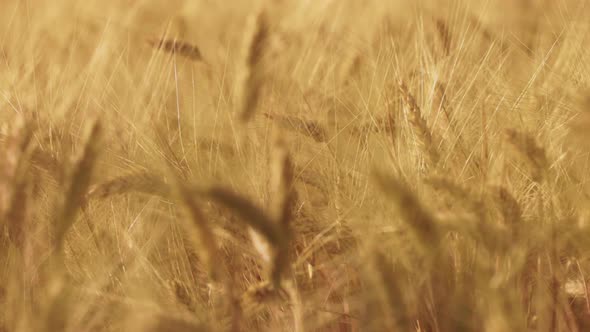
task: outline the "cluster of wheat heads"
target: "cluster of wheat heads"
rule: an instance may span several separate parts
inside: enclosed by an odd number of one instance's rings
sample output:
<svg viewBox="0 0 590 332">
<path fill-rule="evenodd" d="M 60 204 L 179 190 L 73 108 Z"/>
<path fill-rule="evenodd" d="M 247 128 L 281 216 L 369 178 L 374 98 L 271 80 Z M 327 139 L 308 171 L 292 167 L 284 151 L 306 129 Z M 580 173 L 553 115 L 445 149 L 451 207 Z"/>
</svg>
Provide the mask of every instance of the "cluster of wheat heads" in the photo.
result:
<svg viewBox="0 0 590 332">
<path fill-rule="evenodd" d="M 588 3 L 580 0 L 510 1 L 251 1 L 219 2 L 197 1 L 15 1 L 0 1 L 0 331 L 493 331 L 585 331 L 590 329 L 590 300 L 586 274 L 590 272 L 590 195 L 587 181 L 589 165 L 590 91 Z"/>
</svg>

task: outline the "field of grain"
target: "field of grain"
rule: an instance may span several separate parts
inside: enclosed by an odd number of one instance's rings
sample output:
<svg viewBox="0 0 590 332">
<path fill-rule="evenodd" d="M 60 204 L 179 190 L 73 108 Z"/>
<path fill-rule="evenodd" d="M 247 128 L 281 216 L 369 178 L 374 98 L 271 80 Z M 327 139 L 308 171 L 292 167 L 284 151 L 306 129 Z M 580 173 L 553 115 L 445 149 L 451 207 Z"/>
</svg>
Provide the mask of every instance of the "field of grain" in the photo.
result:
<svg viewBox="0 0 590 332">
<path fill-rule="evenodd" d="M 110 331 L 420 331 L 424 332 L 485 331 L 590 331 L 590 1 L 586 0 L 314 0 L 86 0 L 2 0 L 0 10 L 0 332 Z"/>
</svg>

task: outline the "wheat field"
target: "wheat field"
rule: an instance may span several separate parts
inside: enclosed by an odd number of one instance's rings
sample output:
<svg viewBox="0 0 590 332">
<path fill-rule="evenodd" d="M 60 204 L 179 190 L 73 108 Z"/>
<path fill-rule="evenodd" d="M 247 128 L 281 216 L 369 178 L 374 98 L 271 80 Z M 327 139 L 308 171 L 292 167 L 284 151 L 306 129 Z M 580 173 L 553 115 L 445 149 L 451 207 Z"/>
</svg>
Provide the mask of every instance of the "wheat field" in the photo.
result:
<svg viewBox="0 0 590 332">
<path fill-rule="evenodd" d="M 362 0 L 246 0 L 224 1 L 194 0 L 2 0 L 0 8 L 0 332 L 42 331 L 297 331 L 590 331 L 590 32 L 590 0 Z"/>
</svg>

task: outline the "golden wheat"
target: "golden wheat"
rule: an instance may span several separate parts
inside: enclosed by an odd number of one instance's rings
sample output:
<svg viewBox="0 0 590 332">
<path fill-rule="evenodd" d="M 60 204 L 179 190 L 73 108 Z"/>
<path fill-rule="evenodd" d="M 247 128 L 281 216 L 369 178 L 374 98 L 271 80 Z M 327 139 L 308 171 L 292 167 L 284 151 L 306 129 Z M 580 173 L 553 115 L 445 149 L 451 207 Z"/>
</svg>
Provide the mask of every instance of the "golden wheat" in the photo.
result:
<svg viewBox="0 0 590 332">
<path fill-rule="evenodd" d="M 587 25 L 590 9 L 583 1 L 435 1 L 259 1 L 251 2 L 179 1 L 0 1 L 0 282 L 0 332 L 42 331 L 410 331 L 565 332 L 590 330 L 590 243 L 590 189 L 587 180 L 590 78 Z"/>
</svg>

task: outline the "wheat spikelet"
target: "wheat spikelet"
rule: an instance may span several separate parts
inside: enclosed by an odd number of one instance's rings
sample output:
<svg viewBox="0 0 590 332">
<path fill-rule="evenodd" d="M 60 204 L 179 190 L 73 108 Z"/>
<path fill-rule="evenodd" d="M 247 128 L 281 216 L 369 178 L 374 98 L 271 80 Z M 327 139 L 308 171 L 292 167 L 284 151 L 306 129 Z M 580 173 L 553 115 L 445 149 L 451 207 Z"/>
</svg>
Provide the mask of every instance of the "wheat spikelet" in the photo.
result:
<svg viewBox="0 0 590 332">
<path fill-rule="evenodd" d="M 288 266 L 288 251 L 287 244 L 290 240 L 291 234 L 291 220 L 293 215 L 293 211 L 297 200 L 297 194 L 293 187 L 294 177 L 294 168 L 285 142 L 277 132 L 276 135 L 271 164 L 271 190 L 274 190 L 272 204 L 269 212 L 275 223 L 280 229 L 280 231 L 286 239 L 282 245 L 278 247 L 272 262 L 271 271 L 271 278 L 276 286 L 280 284 L 282 275 Z"/>
<path fill-rule="evenodd" d="M 18 247 L 22 249 L 24 243 L 23 239 L 27 222 L 30 220 L 30 213 L 31 211 L 30 200 L 32 193 L 33 180 L 27 176 L 29 172 L 29 165 L 28 161 L 33 147 L 31 143 L 32 134 L 32 130 L 25 120 L 19 117 L 12 126 L 12 133 L 7 137 L 3 153 L 0 154 L 3 158 L 3 162 L 0 161 L 0 230 L 3 223 L 6 223 L 8 236 L 11 241 Z"/>
<path fill-rule="evenodd" d="M 199 48 L 195 45 L 182 41 L 174 39 L 152 39 L 147 42 L 155 49 L 182 56 L 194 61 L 202 61 L 203 59 L 202 55 Z"/>
<path fill-rule="evenodd" d="M 277 227 L 282 228 L 281 232 L 288 232 L 289 223 L 295 199 L 295 193 L 292 188 L 293 184 L 293 168 L 284 142 L 280 136 L 276 137 L 272 155 L 270 187 L 272 198 L 269 208 L 269 215 L 273 220 Z M 282 265 L 285 257 L 274 257 L 276 253 L 265 239 L 261 236 L 253 229 L 249 229 L 250 236 L 255 248 L 259 253 L 265 262 L 272 263 L 276 266 Z"/>
<path fill-rule="evenodd" d="M 309 168 L 310 167 L 303 167 L 298 165 L 294 165 L 294 174 L 297 174 L 296 180 L 301 182 L 312 187 L 313 187 L 321 192 L 326 195 L 329 194 L 326 181 L 324 180 L 322 175 L 319 172 Z"/>
<path fill-rule="evenodd" d="M 62 175 L 63 167 L 62 162 L 52 154 L 38 147 L 32 152 L 31 159 L 31 163 L 36 167 L 46 172 L 58 183 L 62 181 L 63 173 Z"/>
<path fill-rule="evenodd" d="M 505 132 L 507 141 L 515 150 L 519 154 L 521 158 L 529 167 L 534 182 L 541 182 L 545 176 L 549 165 L 545 150 L 537 144 L 534 138 L 527 134 L 513 129 L 510 129 Z"/>
<path fill-rule="evenodd" d="M 483 205 L 478 195 L 468 188 L 461 185 L 452 179 L 444 176 L 431 176 L 426 179 L 425 183 L 431 186 L 435 189 L 443 192 L 447 192 L 455 198 L 461 203 L 467 204 L 469 208 L 479 215 L 483 214 Z"/>
<path fill-rule="evenodd" d="M 445 223 L 460 232 L 468 234 L 482 243 L 488 248 L 492 250 L 505 248 L 509 244 L 505 239 L 505 229 L 498 227 L 491 223 L 486 213 L 487 206 L 481 194 L 478 193 L 467 187 L 460 185 L 450 178 L 441 176 L 434 176 L 426 179 L 426 183 L 438 190 L 452 195 L 458 204 L 464 204 L 470 210 L 469 214 L 464 216 L 455 214 L 446 218 L 438 214 L 436 219 L 440 224 Z M 500 197 L 507 200 L 507 197 Z M 502 195 L 506 194 L 502 191 Z"/>
<path fill-rule="evenodd" d="M 274 120 L 282 127 L 286 129 L 291 130 L 311 138 L 317 142 L 326 142 L 327 138 L 327 133 L 324 127 L 319 123 L 315 121 L 311 120 L 303 119 L 293 116 L 276 114 L 262 113 L 268 118 Z"/>
<path fill-rule="evenodd" d="M 11 132 L 4 138 L 4 145 L 3 150 L 0 154 L 1 157 L 0 162 L 0 217 L 4 217 L 11 205 L 14 188 L 14 180 L 18 177 L 19 167 L 23 163 L 23 159 L 26 151 L 31 139 L 31 132 L 27 127 L 24 119 L 18 117 L 14 122 L 10 129 Z"/>
<path fill-rule="evenodd" d="M 451 35 L 447 25 L 444 20 L 440 19 L 435 19 L 436 29 L 438 33 L 442 43 L 444 54 L 446 56 L 450 54 L 451 42 Z"/>
<path fill-rule="evenodd" d="M 459 199 L 466 201 L 472 199 L 473 193 L 469 191 L 469 189 L 464 187 L 457 183 L 453 180 L 447 177 L 443 176 L 436 175 L 426 178 L 425 182 L 434 188 L 441 191 L 445 191 Z"/>
<path fill-rule="evenodd" d="M 65 192 L 60 201 L 58 211 L 55 218 L 55 231 L 54 246 L 61 248 L 66 234 L 75 221 L 76 214 L 78 210 L 84 204 L 84 198 L 89 186 L 99 147 L 99 141 L 101 134 L 101 129 L 100 124 L 96 121 L 87 127 L 85 138 L 85 142 L 80 155 L 74 164 L 66 183 Z"/>
<path fill-rule="evenodd" d="M 492 189 L 495 193 L 499 203 L 502 208 L 502 212 L 506 220 L 510 220 L 517 221 L 522 217 L 522 212 L 520 206 L 518 202 L 514 197 L 506 188 L 502 187 L 496 187 Z"/>
<path fill-rule="evenodd" d="M 432 134 L 425 120 L 422 115 L 422 113 L 414 98 L 410 93 L 407 87 L 403 81 L 400 81 L 398 85 L 402 95 L 402 97 L 411 117 L 410 121 L 417 133 L 419 146 L 426 155 L 429 160 L 431 165 L 436 165 L 439 159 L 439 155 L 433 140 Z"/>
<path fill-rule="evenodd" d="M 242 302 L 244 307 L 247 307 L 253 305 L 266 303 L 280 299 L 285 299 L 285 294 L 280 290 L 275 288 L 272 283 L 266 282 L 263 282 L 250 286 L 242 295 Z"/>
<path fill-rule="evenodd" d="M 386 196 L 392 200 L 404 220 L 413 231 L 417 238 L 425 248 L 432 249 L 436 249 L 440 240 L 437 227 L 435 221 L 428 211 L 423 206 L 410 190 L 402 182 L 375 171 L 373 175 L 377 185 Z"/>
<path fill-rule="evenodd" d="M 103 183 L 92 186 L 86 195 L 86 200 L 99 199 L 105 199 L 109 197 L 130 192 L 136 192 L 156 195 L 162 197 L 168 197 L 170 190 L 168 185 L 159 177 L 147 171 L 140 171 L 117 177 Z"/>
<path fill-rule="evenodd" d="M 273 200 L 270 213 L 272 217 L 278 225 L 288 225 L 291 219 L 294 202 L 296 199 L 296 193 L 293 188 L 294 176 L 294 168 L 285 142 L 279 135 L 275 140 L 271 164 L 271 188 L 273 191 Z"/>
<path fill-rule="evenodd" d="M 243 61 L 239 81 L 239 113 L 240 119 L 244 122 L 250 120 L 256 110 L 263 83 L 264 74 L 263 59 L 266 49 L 269 37 L 269 30 L 267 14 L 263 9 L 258 14 L 249 18 L 247 30 L 243 48 Z"/>
<path fill-rule="evenodd" d="M 385 133 L 394 136 L 395 130 L 395 120 L 392 112 L 388 112 L 385 116 L 375 116 L 372 120 L 356 125 L 352 125 L 351 128 L 354 134 L 360 136 L 365 135 L 371 132 L 378 133 Z"/>
<path fill-rule="evenodd" d="M 219 187 L 213 187 L 200 192 L 205 196 L 233 211 L 241 218 L 241 220 L 265 237 L 273 246 L 280 246 L 280 244 L 283 240 L 283 235 L 278 226 L 274 222 L 272 218 L 266 214 L 264 210 L 257 206 L 249 200 L 230 190 Z"/>
<path fill-rule="evenodd" d="M 197 146 L 201 149 L 211 151 L 218 152 L 224 155 L 231 157 L 235 156 L 237 150 L 233 146 L 223 142 L 210 138 L 197 138 Z"/>
<path fill-rule="evenodd" d="M 473 238 L 482 243 L 489 249 L 496 249 L 499 245 L 503 245 L 501 238 L 502 230 L 490 225 L 486 213 L 486 206 L 480 194 L 467 187 L 460 184 L 450 178 L 442 176 L 430 176 L 424 182 L 437 190 L 446 193 L 451 196 L 454 206 L 451 214 L 436 214 L 436 220 L 439 225 L 443 225 L 461 234 L 468 235 Z M 468 208 L 467 213 L 461 213 L 456 211 L 464 207 Z"/>
<path fill-rule="evenodd" d="M 169 291 L 180 304 L 184 305 L 187 309 L 192 310 L 194 307 L 193 299 L 189 293 L 188 286 L 181 281 L 177 279 L 170 280 L 166 280 L 166 285 Z"/>
<path fill-rule="evenodd" d="M 519 203 L 509 190 L 502 186 L 491 186 L 489 189 L 490 194 L 495 201 L 499 208 L 505 223 L 511 226 L 514 231 L 515 227 L 520 223 L 522 216 L 522 210 Z"/>
<path fill-rule="evenodd" d="M 358 79 L 361 73 L 363 58 L 361 53 L 355 52 L 347 60 L 343 67 L 343 84 L 346 85 L 350 84 L 354 79 Z"/>
<path fill-rule="evenodd" d="M 33 187 L 32 180 L 25 176 L 19 176 L 15 181 L 11 199 L 11 204 L 5 215 L 4 221 L 9 223 L 7 229 L 9 238 L 15 245 L 21 249 L 24 249 L 24 238 L 26 234 L 27 226 L 31 219 L 32 204 L 32 195 Z"/>
<path fill-rule="evenodd" d="M 197 253 L 199 253 L 204 264 L 207 268 L 210 276 L 212 280 L 217 281 L 220 273 L 218 262 L 219 254 L 215 236 L 204 214 L 194 198 L 194 191 L 185 185 L 177 177 L 176 182 L 176 191 L 178 198 L 182 203 L 191 221 L 181 218 L 181 223 L 189 237 L 190 242 L 194 247 Z"/>
<path fill-rule="evenodd" d="M 397 132 L 396 123 L 396 119 L 394 113 L 391 109 L 388 109 L 388 113 L 387 114 L 386 119 L 382 119 L 378 120 L 378 123 L 388 135 L 392 146 L 395 145 Z"/>
<path fill-rule="evenodd" d="M 508 48 L 508 46 L 505 41 L 501 40 L 498 40 L 498 38 L 494 37 L 493 33 L 487 28 L 484 25 L 478 17 L 474 15 L 469 15 L 469 19 L 475 28 L 477 30 L 481 33 L 485 41 L 489 43 L 495 43 L 499 42 L 502 51 L 506 51 Z"/>
<path fill-rule="evenodd" d="M 213 187 L 202 192 L 205 196 L 233 211 L 239 216 L 243 222 L 261 235 L 271 245 L 271 251 L 270 255 L 272 264 L 270 267 L 270 276 L 273 283 L 276 287 L 280 287 L 281 278 L 287 266 L 289 235 L 288 228 L 284 225 L 279 224 L 270 216 L 267 213 L 247 199 L 231 191 L 221 188 Z M 260 250 L 267 251 L 266 246 Z"/>
</svg>

